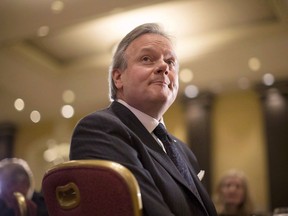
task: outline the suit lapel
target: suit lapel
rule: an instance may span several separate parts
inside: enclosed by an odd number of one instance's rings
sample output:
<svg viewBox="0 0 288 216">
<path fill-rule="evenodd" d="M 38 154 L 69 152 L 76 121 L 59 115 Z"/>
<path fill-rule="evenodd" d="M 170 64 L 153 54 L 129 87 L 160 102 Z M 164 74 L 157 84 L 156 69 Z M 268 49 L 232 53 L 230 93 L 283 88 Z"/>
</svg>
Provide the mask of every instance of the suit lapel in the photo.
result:
<svg viewBox="0 0 288 216">
<path fill-rule="evenodd" d="M 148 151 L 151 155 L 156 160 L 175 178 L 183 184 L 188 188 L 188 186 L 185 181 L 180 174 L 175 166 L 168 156 L 159 145 L 152 135 L 151 135 L 143 125 L 133 113 L 127 108 L 123 105 L 117 102 L 113 102 L 110 107 L 120 120 L 131 129 L 132 132 L 136 134 L 136 136 L 140 138 L 141 142 L 146 146 Z"/>
<path fill-rule="evenodd" d="M 174 164 L 167 154 L 162 149 L 154 138 L 147 130 L 134 114 L 127 108 L 123 105 L 117 102 L 113 102 L 110 107 L 120 120 L 132 130 L 141 141 L 147 148 L 147 150 L 153 158 L 159 162 L 169 173 L 174 178 L 183 185 L 198 199 L 199 203 L 203 206 L 202 202 L 198 198 L 193 192 L 179 172 Z M 193 169 L 189 168 L 190 172 L 192 173 L 192 177 L 196 183 L 195 177 L 198 178 Z M 179 154 L 183 154 L 181 150 Z M 195 185 L 199 188 L 198 184 Z"/>
</svg>

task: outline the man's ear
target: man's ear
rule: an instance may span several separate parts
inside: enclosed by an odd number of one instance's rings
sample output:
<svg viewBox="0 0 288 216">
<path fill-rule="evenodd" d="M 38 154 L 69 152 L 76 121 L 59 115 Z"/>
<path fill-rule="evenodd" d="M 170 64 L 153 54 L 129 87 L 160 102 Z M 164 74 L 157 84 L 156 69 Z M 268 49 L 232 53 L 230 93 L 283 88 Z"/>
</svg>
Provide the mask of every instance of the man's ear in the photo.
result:
<svg viewBox="0 0 288 216">
<path fill-rule="evenodd" d="M 122 78 L 122 76 L 123 72 L 119 69 L 115 69 L 114 71 L 113 69 L 112 76 L 114 84 L 115 85 L 117 89 L 121 89 L 123 85 Z"/>
</svg>

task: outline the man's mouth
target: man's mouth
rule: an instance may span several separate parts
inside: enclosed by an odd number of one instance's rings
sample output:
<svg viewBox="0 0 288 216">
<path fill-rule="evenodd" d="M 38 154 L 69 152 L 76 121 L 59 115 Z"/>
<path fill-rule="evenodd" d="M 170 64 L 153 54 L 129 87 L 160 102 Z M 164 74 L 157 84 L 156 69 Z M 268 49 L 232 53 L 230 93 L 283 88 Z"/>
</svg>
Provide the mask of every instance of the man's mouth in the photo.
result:
<svg viewBox="0 0 288 216">
<path fill-rule="evenodd" d="M 170 81 L 160 80 L 156 80 L 152 81 L 153 84 L 157 84 L 165 86 L 168 86 L 169 88 Z"/>
</svg>

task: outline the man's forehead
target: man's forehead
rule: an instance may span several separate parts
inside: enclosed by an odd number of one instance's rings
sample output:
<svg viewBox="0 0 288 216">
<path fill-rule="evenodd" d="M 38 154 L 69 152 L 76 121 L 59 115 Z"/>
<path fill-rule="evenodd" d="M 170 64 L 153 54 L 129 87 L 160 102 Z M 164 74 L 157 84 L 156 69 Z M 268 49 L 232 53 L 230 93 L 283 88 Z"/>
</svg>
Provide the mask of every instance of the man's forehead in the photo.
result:
<svg viewBox="0 0 288 216">
<path fill-rule="evenodd" d="M 155 34 L 145 34 L 137 38 L 133 41 L 131 43 L 128 47 L 127 50 L 143 52 L 156 51 L 160 51 L 159 49 L 160 47 L 162 51 L 163 50 L 168 54 L 175 56 L 175 51 L 172 42 L 167 38 L 161 35 Z"/>
</svg>

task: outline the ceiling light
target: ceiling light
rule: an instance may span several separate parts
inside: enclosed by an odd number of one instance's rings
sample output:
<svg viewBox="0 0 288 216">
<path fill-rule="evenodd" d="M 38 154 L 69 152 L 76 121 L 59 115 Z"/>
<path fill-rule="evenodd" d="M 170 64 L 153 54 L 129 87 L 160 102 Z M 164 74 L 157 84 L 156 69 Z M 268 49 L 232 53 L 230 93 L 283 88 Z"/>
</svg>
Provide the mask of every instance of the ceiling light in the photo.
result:
<svg viewBox="0 0 288 216">
<path fill-rule="evenodd" d="M 30 118 L 32 122 L 37 123 L 39 122 L 41 118 L 41 114 L 36 110 L 35 110 L 31 112 L 30 117 Z"/>
<path fill-rule="evenodd" d="M 268 73 L 267 73 L 263 75 L 263 82 L 266 86 L 270 86 L 273 85 L 273 84 L 275 80 L 274 76 L 272 74 Z"/>
<path fill-rule="evenodd" d="M 15 100 L 14 105 L 15 109 L 19 111 L 22 111 L 24 109 L 25 105 L 24 101 L 20 98 L 19 98 Z"/>
<path fill-rule="evenodd" d="M 57 152 L 54 151 L 54 149 L 47 149 L 43 154 L 43 158 L 46 160 L 44 161 L 51 162 L 57 158 Z"/>
<path fill-rule="evenodd" d="M 258 71 L 260 69 L 261 65 L 261 63 L 259 59 L 255 57 L 253 57 L 249 59 L 248 64 L 249 68 L 253 71 Z"/>
<path fill-rule="evenodd" d="M 199 91 L 198 88 L 194 85 L 190 85 L 186 86 L 186 87 L 184 91 L 186 97 L 190 98 L 194 98 L 198 95 Z"/>
<path fill-rule="evenodd" d="M 43 37 L 47 36 L 50 30 L 51 29 L 47 26 L 42 26 L 38 29 L 37 34 L 39 37 Z"/>
<path fill-rule="evenodd" d="M 71 118 L 74 114 L 74 108 L 70 105 L 64 105 L 61 110 L 61 113 L 64 118 Z"/>
<path fill-rule="evenodd" d="M 193 78 L 193 73 L 190 69 L 186 68 L 184 69 L 182 69 L 179 74 L 180 80 L 185 83 L 191 82 Z"/>
<path fill-rule="evenodd" d="M 43 156 L 44 160 L 48 162 L 52 162 L 55 164 L 57 164 L 65 161 L 68 160 L 69 156 L 69 150 L 70 146 L 69 143 L 64 142 L 50 147 L 44 151 Z"/>
<path fill-rule="evenodd" d="M 71 90 L 65 90 L 62 95 L 63 101 L 66 103 L 73 103 L 75 99 L 75 95 L 73 91 Z"/>
<path fill-rule="evenodd" d="M 61 1 L 57 0 L 53 2 L 52 2 L 51 6 L 51 10 L 55 13 L 59 13 L 63 10 L 64 6 L 64 3 Z"/>
<path fill-rule="evenodd" d="M 282 111 L 281 112 L 285 110 L 285 100 L 281 94 L 278 89 L 272 88 L 270 88 L 267 92 L 267 98 L 266 102 L 269 108 L 270 109 L 276 113 L 280 111 Z"/>
</svg>

